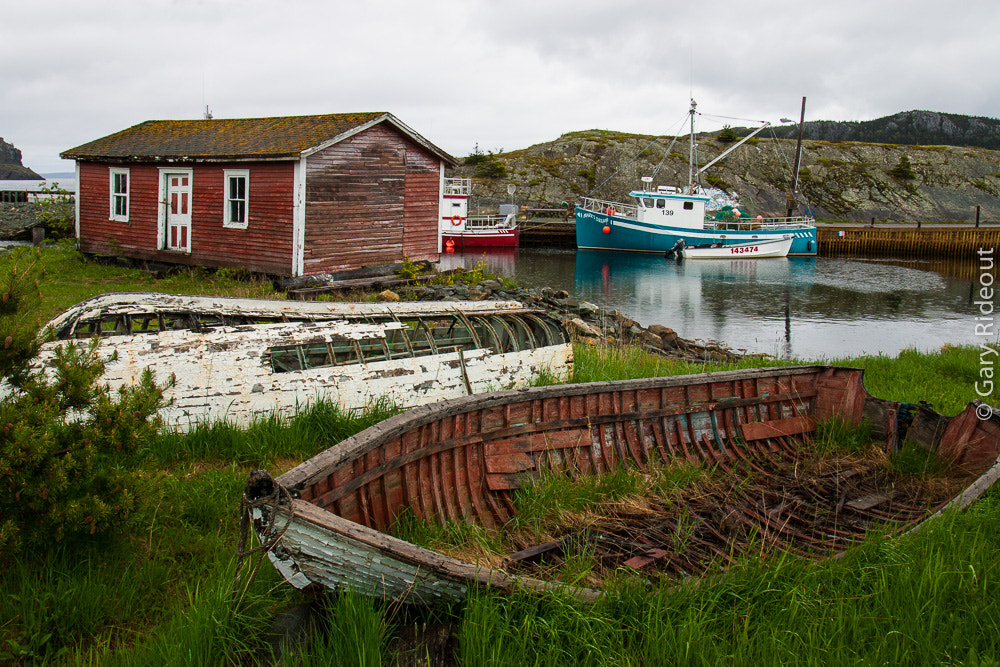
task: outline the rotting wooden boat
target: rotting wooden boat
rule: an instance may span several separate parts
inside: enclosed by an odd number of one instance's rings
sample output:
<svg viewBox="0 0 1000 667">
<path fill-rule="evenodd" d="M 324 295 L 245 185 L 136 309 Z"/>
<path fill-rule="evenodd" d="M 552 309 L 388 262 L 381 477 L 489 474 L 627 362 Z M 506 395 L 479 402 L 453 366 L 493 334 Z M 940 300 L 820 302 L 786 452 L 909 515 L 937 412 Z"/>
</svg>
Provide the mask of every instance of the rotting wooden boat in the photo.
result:
<svg viewBox="0 0 1000 667">
<path fill-rule="evenodd" d="M 47 326 L 57 339 L 43 345 L 35 363 L 49 366 L 57 346 L 74 339 L 81 346 L 95 336 L 100 338 L 99 351 L 107 361 L 103 380 L 113 389 L 136 383 L 145 367 L 153 370 L 157 381 L 175 380 L 165 393 L 172 403 L 160 412 L 169 426 L 184 431 L 196 423 L 220 419 L 242 425 L 254 418 L 272 413 L 289 414 L 312 401 L 329 399 L 348 409 L 360 408 L 377 398 L 405 407 L 488 390 L 527 385 L 544 370 L 560 378 L 571 372 L 572 348 L 562 324 L 543 313 L 506 301 L 359 303 L 312 302 L 155 294 L 107 294 L 84 301 L 53 319 Z"/>
<path fill-rule="evenodd" d="M 654 568 L 693 577 L 743 554 L 778 550 L 819 558 L 842 552 L 872 530 L 902 532 L 949 506 L 966 506 L 1000 476 L 1000 412 L 977 401 L 956 417 L 943 417 L 926 406 L 877 399 L 864 390 L 862 370 L 827 366 L 797 366 L 624 381 L 529 388 L 464 397 L 419 407 L 384 421 L 324 451 L 274 479 L 264 471 L 252 472 L 245 493 L 255 529 L 281 576 L 296 587 L 350 588 L 371 595 L 417 603 L 461 599 L 474 584 L 507 591 L 561 588 L 518 568 L 518 562 L 554 547 L 536 544 L 508 557 L 504 569 L 458 560 L 387 535 L 395 518 L 406 511 L 431 522 L 475 522 L 486 527 L 501 527 L 515 514 L 514 491 L 546 469 L 573 475 L 607 472 L 625 464 L 644 469 L 658 461 L 685 461 L 715 467 L 713 475 L 750 474 L 719 498 L 688 499 L 677 511 L 618 534 L 612 525 L 590 534 L 594 550 L 613 567 Z M 888 451 L 922 447 L 949 462 L 957 481 L 951 488 L 923 494 L 905 492 L 883 461 L 847 461 L 804 478 L 799 467 L 819 424 L 836 418 L 855 425 L 865 422 Z M 571 593 L 587 600 L 600 594 L 595 589 L 569 588 Z M 686 521 L 684 543 L 670 541 Z"/>
</svg>

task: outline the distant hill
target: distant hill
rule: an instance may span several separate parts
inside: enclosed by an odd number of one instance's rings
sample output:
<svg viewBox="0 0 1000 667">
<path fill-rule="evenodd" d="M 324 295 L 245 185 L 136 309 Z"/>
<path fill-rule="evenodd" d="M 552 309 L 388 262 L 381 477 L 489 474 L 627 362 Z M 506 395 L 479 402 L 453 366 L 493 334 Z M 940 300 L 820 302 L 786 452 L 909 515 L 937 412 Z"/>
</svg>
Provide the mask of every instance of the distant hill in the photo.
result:
<svg viewBox="0 0 1000 667">
<path fill-rule="evenodd" d="M 803 139 L 840 142 L 845 141 L 920 146 L 940 146 L 977 147 L 1000 151 L 1000 119 L 915 110 L 903 112 L 869 121 L 808 121 L 804 122 Z M 774 134 L 779 138 L 793 139 L 797 137 L 797 125 L 786 125 L 774 128 Z M 745 128 L 740 128 L 737 134 L 746 134 Z"/>
<path fill-rule="evenodd" d="M 22 159 L 21 152 L 11 144 L 6 142 L 0 136 L 0 180 L 42 180 L 42 176 L 30 169 L 22 165 Z"/>
</svg>

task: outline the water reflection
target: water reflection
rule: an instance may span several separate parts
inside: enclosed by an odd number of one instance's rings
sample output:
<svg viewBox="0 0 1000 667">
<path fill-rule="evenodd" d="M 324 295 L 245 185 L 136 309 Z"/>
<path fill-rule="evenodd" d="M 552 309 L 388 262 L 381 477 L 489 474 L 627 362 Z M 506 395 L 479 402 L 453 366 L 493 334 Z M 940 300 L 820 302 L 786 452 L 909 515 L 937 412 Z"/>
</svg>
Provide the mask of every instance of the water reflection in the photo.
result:
<svg viewBox="0 0 1000 667">
<path fill-rule="evenodd" d="M 624 312 L 644 325 L 659 323 L 675 329 L 682 336 L 779 356 L 818 359 L 860 354 L 895 353 L 909 346 L 931 351 L 946 343 L 989 343 L 975 336 L 975 310 L 969 297 L 974 283 L 917 267 L 855 259 L 801 258 L 668 261 L 654 254 L 521 248 L 498 252 L 451 255 L 442 259 L 442 267 L 483 265 L 490 272 L 513 277 L 522 285 L 568 289 L 574 296 Z"/>
</svg>

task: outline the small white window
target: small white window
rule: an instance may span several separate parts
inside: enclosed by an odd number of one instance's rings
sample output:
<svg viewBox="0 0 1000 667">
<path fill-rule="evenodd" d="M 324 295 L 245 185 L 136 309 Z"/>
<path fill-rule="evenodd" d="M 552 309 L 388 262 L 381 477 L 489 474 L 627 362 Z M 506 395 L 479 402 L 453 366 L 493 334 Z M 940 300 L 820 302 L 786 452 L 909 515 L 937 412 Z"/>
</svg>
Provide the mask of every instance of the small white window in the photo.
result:
<svg viewBox="0 0 1000 667">
<path fill-rule="evenodd" d="M 248 200 L 249 170 L 225 170 L 224 175 L 225 198 L 224 203 L 224 227 L 246 229 L 248 221 Z"/>
<path fill-rule="evenodd" d="M 110 168 L 110 219 L 114 221 L 128 222 L 129 218 L 129 194 L 130 182 L 129 169 L 125 168 Z"/>
</svg>

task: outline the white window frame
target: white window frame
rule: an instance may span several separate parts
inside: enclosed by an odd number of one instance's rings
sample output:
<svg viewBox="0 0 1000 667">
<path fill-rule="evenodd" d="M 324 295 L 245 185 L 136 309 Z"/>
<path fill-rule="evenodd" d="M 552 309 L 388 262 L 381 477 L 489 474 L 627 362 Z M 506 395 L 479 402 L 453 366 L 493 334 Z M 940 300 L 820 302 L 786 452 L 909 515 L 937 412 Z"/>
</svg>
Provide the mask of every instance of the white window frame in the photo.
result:
<svg viewBox="0 0 1000 667">
<path fill-rule="evenodd" d="M 244 229 L 248 228 L 249 212 L 249 170 L 243 169 L 238 170 L 224 170 L 223 197 L 223 202 L 224 218 L 223 223 L 225 228 Z M 231 215 L 230 178 L 240 178 L 244 179 L 244 188 L 243 208 L 244 218 L 242 222 L 233 221 Z"/>
<path fill-rule="evenodd" d="M 110 206 L 109 215 L 109 219 L 113 221 L 124 222 L 129 222 L 130 202 L 130 193 L 131 181 L 129 168 L 111 167 L 109 170 L 109 189 L 110 195 L 109 200 Z M 116 177 L 121 175 L 125 176 L 125 193 L 120 193 L 116 191 Z M 120 214 L 116 212 L 116 200 L 120 197 L 124 197 L 124 214 Z"/>
</svg>

